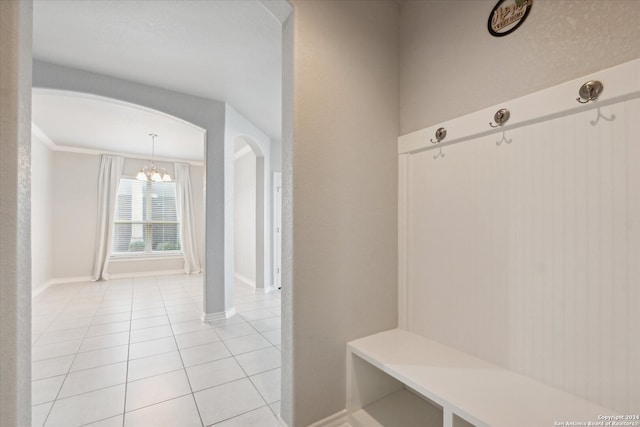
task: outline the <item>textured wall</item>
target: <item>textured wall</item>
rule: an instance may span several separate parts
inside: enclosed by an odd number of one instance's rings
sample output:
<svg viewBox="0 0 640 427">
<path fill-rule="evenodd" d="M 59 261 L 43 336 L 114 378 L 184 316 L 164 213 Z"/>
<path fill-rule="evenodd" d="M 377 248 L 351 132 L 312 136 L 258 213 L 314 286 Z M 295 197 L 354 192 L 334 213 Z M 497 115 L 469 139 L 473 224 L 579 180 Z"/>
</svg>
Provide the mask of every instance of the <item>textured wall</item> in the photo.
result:
<svg viewBox="0 0 640 427">
<path fill-rule="evenodd" d="M 535 0 L 528 19 L 512 34 L 499 38 L 491 36 L 486 29 L 487 20 L 496 0 L 448 0 L 414 1 L 402 1 L 401 14 L 401 74 L 400 133 L 404 134 L 585 75 L 640 57 L 640 1 L 632 0 L 603 1 L 599 0 Z"/>
<path fill-rule="evenodd" d="M 281 349 L 282 355 L 281 366 L 281 403 L 280 418 L 291 426 L 293 421 L 294 403 L 293 332 L 293 294 L 292 290 L 293 276 L 293 173 L 294 139 L 294 45 L 295 17 L 292 13 L 283 24 L 282 32 L 283 52 L 283 104 L 282 175 L 282 243 L 281 266 L 282 270 L 281 285 L 282 290 L 281 297 L 282 306 L 281 311 L 282 324 L 281 333 Z"/>
<path fill-rule="evenodd" d="M 345 409 L 346 341 L 395 327 L 397 323 L 397 168 L 396 139 L 398 135 L 398 66 L 397 43 L 398 8 L 394 1 L 294 1 L 293 58 L 285 58 L 285 74 L 293 64 L 293 101 L 285 88 L 285 110 L 293 106 L 293 123 L 287 122 L 283 144 L 284 205 L 283 268 L 283 322 L 283 417 L 290 426 L 304 426 Z M 293 277 L 288 275 L 288 268 L 293 268 Z"/>
<path fill-rule="evenodd" d="M 27 1 L 0 1 L 0 302 L 0 426 L 31 426 L 30 348 L 31 340 L 31 313 L 30 190 L 31 102 L 31 53 L 32 3 Z"/>
</svg>

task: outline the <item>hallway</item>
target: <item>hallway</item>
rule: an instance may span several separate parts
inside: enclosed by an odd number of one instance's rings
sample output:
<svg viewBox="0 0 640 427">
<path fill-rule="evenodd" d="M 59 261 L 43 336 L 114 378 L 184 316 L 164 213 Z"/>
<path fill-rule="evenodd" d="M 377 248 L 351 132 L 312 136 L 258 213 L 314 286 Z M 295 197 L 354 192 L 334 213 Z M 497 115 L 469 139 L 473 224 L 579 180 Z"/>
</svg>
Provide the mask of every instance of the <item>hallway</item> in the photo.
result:
<svg viewBox="0 0 640 427">
<path fill-rule="evenodd" d="M 201 322 L 202 292 L 202 276 L 177 275 L 113 280 L 107 282 L 54 285 L 33 299 L 32 324 L 33 337 L 32 366 L 33 426 L 227 426 L 276 426 L 280 403 L 280 290 L 270 294 L 255 294 L 253 288 L 236 284 L 234 299 L 238 315 L 209 324 Z"/>
</svg>

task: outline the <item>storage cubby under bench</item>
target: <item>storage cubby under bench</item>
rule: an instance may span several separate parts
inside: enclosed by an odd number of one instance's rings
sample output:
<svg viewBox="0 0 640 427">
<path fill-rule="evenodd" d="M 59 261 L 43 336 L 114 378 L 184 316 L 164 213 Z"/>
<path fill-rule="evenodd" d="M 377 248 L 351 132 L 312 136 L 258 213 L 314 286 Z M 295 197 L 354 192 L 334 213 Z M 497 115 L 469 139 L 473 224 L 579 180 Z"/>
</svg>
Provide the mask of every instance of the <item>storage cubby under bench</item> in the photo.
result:
<svg viewBox="0 0 640 427">
<path fill-rule="evenodd" d="M 347 407 L 350 424 L 354 427 L 363 426 L 405 427 L 430 426 L 459 427 L 528 427 L 559 426 L 571 422 L 600 422 L 607 416 L 614 415 L 613 411 L 532 379 L 405 330 L 394 329 L 349 342 L 347 348 Z"/>
</svg>

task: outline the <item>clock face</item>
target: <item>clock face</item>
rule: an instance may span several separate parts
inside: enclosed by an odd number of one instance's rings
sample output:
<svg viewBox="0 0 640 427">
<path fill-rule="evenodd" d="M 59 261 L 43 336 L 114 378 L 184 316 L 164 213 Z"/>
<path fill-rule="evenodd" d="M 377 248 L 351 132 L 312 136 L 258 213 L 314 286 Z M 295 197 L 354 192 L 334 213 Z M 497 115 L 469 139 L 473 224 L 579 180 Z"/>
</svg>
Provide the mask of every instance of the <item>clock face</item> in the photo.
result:
<svg viewBox="0 0 640 427">
<path fill-rule="evenodd" d="M 526 19 L 532 7 L 533 0 L 499 0 L 492 10 L 488 20 L 488 30 L 490 34 L 496 37 L 501 37 L 509 34 L 516 30 Z"/>
</svg>

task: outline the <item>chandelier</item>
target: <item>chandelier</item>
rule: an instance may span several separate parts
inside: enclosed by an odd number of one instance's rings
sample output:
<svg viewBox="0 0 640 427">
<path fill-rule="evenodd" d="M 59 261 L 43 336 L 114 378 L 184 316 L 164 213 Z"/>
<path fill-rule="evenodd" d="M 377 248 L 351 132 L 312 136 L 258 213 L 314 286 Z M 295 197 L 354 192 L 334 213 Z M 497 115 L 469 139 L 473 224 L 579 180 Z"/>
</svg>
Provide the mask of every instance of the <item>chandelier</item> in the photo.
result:
<svg viewBox="0 0 640 427">
<path fill-rule="evenodd" d="M 168 182 L 173 180 L 164 168 L 158 169 L 154 162 L 155 158 L 155 139 L 157 135 L 152 133 L 148 135 L 152 138 L 152 153 L 151 166 L 144 165 L 137 174 L 136 179 L 142 181 L 148 181 L 159 182 L 163 181 Z"/>
</svg>

